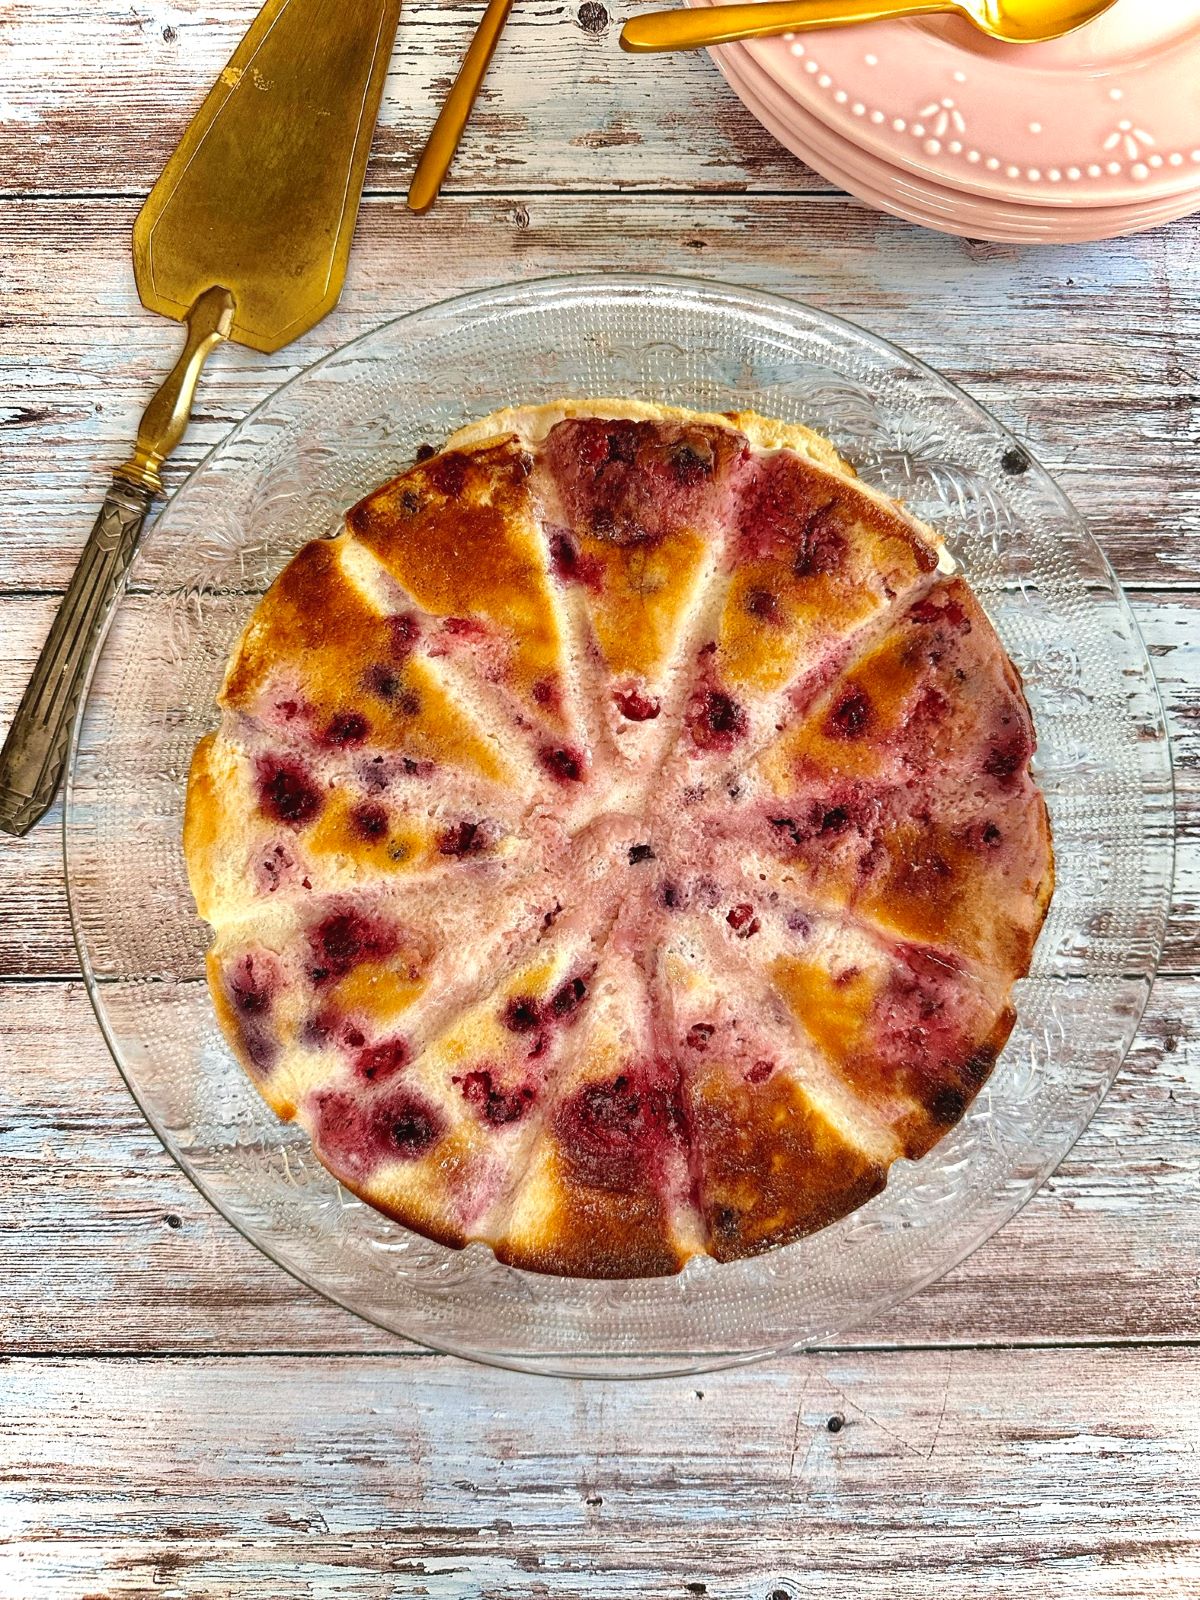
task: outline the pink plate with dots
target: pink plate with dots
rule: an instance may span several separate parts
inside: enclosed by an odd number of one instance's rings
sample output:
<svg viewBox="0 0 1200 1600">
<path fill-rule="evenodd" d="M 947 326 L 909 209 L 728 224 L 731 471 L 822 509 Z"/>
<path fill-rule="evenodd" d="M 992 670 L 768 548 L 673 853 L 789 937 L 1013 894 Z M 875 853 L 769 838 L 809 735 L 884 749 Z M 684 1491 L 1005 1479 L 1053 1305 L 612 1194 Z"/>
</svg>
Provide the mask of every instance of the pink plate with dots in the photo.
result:
<svg viewBox="0 0 1200 1600">
<path fill-rule="evenodd" d="M 927 227 L 967 237 L 1026 244 L 1077 243 L 1124 236 L 1161 225 L 1200 207 L 1200 188 L 1185 193 L 1143 197 L 1140 203 L 1117 207 L 1023 205 L 955 189 L 893 165 L 839 135 L 792 100 L 740 44 L 712 51 L 716 64 L 747 107 L 783 145 L 822 174 L 873 207 Z"/>
<path fill-rule="evenodd" d="M 743 48 L 800 107 L 852 144 L 895 167 L 947 187 L 1018 204 L 1112 209 L 1200 189 L 1200 0 L 1119 0 L 1113 10 L 1073 36 L 1044 45 L 1004 47 L 957 18 L 910 20 L 751 41 Z"/>
</svg>

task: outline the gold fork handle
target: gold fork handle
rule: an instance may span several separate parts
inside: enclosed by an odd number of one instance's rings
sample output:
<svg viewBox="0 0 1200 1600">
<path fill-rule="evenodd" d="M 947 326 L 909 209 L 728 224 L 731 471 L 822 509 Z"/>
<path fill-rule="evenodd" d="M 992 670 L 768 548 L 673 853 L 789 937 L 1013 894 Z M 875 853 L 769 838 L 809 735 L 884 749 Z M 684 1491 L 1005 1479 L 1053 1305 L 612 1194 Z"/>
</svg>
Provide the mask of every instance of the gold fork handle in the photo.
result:
<svg viewBox="0 0 1200 1600">
<path fill-rule="evenodd" d="M 645 13 L 627 20 L 620 37 L 621 48 L 633 54 L 698 48 L 783 33 L 856 24 L 887 19 L 958 11 L 961 7 L 953 0 L 753 0 L 749 3 L 727 4 L 697 9 Z"/>
<path fill-rule="evenodd" d="M 428 209 L 436 198 L 450 166 L 514 0 L 490 0 L 453 85 L 424 148 L 410 185 L 407 202 L 410 209 L 419 213 Z"/>
</svg>

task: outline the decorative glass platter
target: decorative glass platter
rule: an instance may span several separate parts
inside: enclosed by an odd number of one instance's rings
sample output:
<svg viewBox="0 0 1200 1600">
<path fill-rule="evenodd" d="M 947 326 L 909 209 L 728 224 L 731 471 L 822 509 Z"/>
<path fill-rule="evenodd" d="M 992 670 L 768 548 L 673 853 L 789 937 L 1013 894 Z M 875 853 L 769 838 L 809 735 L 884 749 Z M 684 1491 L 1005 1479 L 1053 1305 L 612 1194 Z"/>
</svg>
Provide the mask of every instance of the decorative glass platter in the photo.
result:
<svg viewBox="0 0 1200 1600">
<path fill-rule="evenodd" d="M 89 992 L 106 1039 L 135 1099 L 173 1157 L 217 1210 L 279 1265 L 359 1316 L 425 1345 L 487 1362 L 550 1373 L 633 1376 L 710 1369 L 843 1336 L 951 1269 L 1014 1215 L 1063 1158 L 1093 1115 L 1133 1040 L 1157 968 L 1171 896 L 1174 816 L 1169 745 L 1153 671 L 1129 608 L 1106 560 L 1062 492 L 1008 432 L 954 386 L 903 352 L 842 321 L 781 299 L 686 279 L 601 277 L 528 282 L 466 296 L 397 320 L 328 357 L 279 390 L 212 452 L 167 507 L 134 565 L 129 593 L 117 610 L 75 730 L 65 818 L 65 848 L 73 925 Z M 301 1129 L 277 1121 L 232 1056 L 217 1027 L 203 974 L 207 932 L 191 905 L 180 842 L 187 770 L 195 741 L 212 726 L 224 663 L 258 597 L 302 542 L 337 531 L 344 509 L 466 421 L 511 403 L 611 394 L 714 410 L 752 409 L 823 431 L 865 476 L 941 530 L 1023 674 L 1039 737 L 1036 767 L 1053 819 L 1059 885 L 1029 978 L 1018 986 L 1019 1023 L 990 1081 L 962 1122 L 920 1163 L 898 1162 L 884 1193 L 840 1222 L 785 1249 L 728 1265 L 695 1260 L 678 1278 L 608 1282 L 541 1277 L 499 1264 L 481 1245 L 456 1252 L 413 1235 L 347 1194 L 316 1160 Z"/>
</svg>

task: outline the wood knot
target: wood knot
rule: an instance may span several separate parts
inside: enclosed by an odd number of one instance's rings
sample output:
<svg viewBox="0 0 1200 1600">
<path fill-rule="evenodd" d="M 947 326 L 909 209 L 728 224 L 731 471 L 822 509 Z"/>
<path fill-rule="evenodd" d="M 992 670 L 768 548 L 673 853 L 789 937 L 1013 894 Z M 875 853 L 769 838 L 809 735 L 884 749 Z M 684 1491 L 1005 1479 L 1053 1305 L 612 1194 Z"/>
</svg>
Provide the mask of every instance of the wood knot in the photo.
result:
<svg viewBox="0 0 1200 1600">
<path fill-rule="evenodd" d="M 577 20 L 582 29 L 590 35 L 598 36 L 604 33 L 609 23 L 609 14 L 605 6 L 598 0 L 584 0 L 577 13 Z"/>
</svg>

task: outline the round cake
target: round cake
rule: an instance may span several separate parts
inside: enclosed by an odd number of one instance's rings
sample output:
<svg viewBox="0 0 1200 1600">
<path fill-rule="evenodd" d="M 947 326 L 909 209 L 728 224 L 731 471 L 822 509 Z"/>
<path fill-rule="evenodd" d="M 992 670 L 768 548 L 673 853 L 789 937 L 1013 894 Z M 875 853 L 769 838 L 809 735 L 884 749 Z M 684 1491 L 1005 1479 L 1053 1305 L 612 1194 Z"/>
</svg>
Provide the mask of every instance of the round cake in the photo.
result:
<svg viewBox="0 0 1200 1600">
<path fill-rule="evenodd" d="M 589 1278 L 669 1275 L 700 1253 L 728 1262 L 791 1241 L 841 1217 L 880 1191 L 896 1158 L 919 1159 L 963 1116 L 1014 1026 L 1013 986 L 1027 971 L 1053 888 L 1047 808 L 1029 770 L 1035 735 L 1017 671 L 936 533 L 860 480 L 824 439 L 796 425 L 604 400 L 511 409 L 468 427 L 350 510 L 340 535 L 304 546 L 258 605 L 226 669 L 219 728 L 197 746 L 189 783 L 184 847 L 197 908 L 215 931 L 208 972 L 217 1015 L 233 1050 L 275 1112 L 303 1124 L 321 1161 L 350 1190 L 410 1228 L 453 1247 L 479 1240 L 520 1268 Z"/>
</svg>

